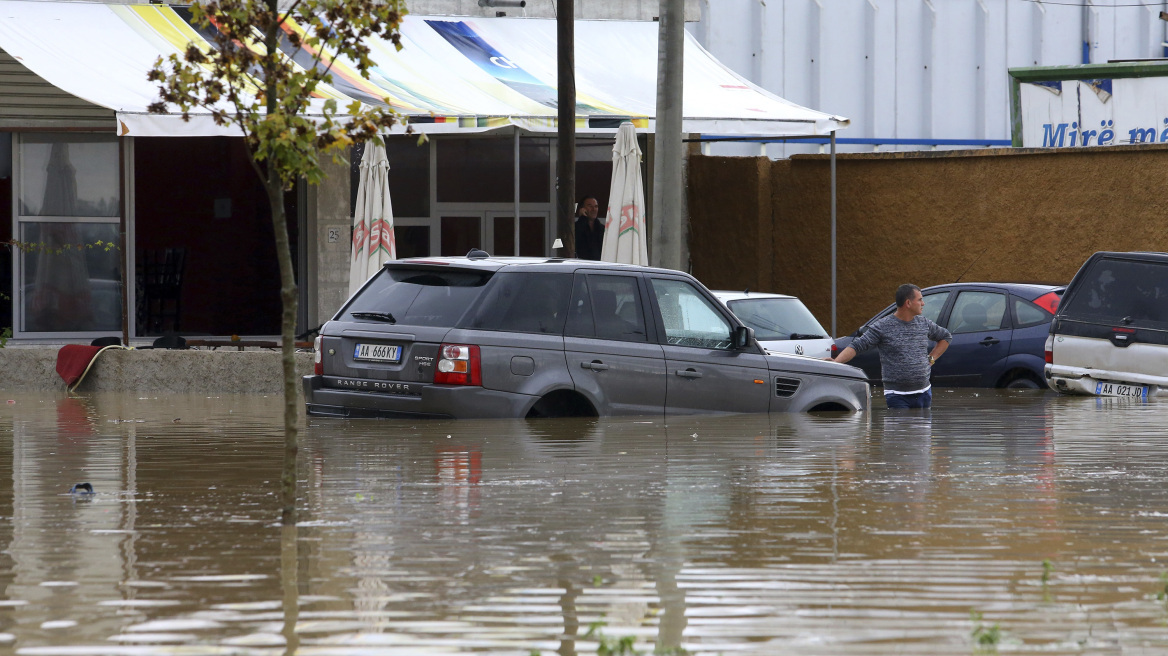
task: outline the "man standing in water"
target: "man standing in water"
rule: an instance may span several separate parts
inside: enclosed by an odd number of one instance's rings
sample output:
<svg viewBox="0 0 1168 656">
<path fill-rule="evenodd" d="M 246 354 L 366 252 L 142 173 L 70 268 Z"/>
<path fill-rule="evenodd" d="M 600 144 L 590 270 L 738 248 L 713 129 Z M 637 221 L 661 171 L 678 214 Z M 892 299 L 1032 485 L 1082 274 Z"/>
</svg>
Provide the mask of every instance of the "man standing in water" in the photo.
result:
<svg viewBox="0 0 1168 656">
<path fill-rule="evenodd" d="M 930 408 L 932 399 L 930 377 L 931 366 L 947 349 L 952 337 L 949 331 L 923 316 L 924 302 L 920 288 L 911 284 L 903 284 L 896 289 L 896 311 L 874 322 L 833 360 L 840 363 L 847 363 L 857 354 L 874 346 L 878 348 L 886 403 L 889 408 Z M 929 340 L 937 342 L 930 353 L 928 345 Z"/>
</svg>

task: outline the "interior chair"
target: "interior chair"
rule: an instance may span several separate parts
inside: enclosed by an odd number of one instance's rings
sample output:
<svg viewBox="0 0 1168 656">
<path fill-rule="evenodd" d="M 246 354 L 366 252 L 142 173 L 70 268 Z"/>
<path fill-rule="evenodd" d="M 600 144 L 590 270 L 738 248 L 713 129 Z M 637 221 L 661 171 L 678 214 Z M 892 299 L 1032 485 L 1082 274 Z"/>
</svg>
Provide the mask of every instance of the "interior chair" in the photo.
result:
<svg viewBox="0 0 1168 656">
<path fill-rule="evenodd" d="M 138 259 L 137 268 L 139 305 L 137 314 L 139 335 L 157 335 L 181 332 L 181 312 L 182 288 L 186 257 L 186 248 L 166 248 L 142 251 Z"/>
</svg>

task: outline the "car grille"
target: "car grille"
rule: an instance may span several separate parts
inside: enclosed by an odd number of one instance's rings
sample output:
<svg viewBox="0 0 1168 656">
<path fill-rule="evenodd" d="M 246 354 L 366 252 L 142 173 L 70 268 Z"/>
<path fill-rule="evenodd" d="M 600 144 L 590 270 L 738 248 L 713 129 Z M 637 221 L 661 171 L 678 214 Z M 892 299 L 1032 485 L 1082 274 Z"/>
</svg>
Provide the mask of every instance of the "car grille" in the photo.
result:
<svg viewBox="0 0 1168 656">
<path fill-rule="evenodd" d="M 793 396 L 798 389 L 801 383 L 799 379 L 775 377 L 775 386 L 776 396 L 785 398 Z"/>
</svg>

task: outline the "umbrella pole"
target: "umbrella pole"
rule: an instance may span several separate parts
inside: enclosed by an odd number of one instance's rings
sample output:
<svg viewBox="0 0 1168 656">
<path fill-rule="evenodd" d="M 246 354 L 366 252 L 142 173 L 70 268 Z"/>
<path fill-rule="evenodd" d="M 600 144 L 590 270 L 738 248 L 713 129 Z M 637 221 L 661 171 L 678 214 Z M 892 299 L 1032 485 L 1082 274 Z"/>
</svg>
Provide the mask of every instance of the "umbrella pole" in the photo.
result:
<svg viewBox="0 0 1168 656">
<path fill-rule="evenodd" d="M 830 138 L 830 187 L 831 199 L 830 203 L 831 237 L 831 333 L 833 340 L 837 333 L 837 201 L 836 186 L 837 182 L 836 175 L 836 132 L 832 130 Z"/>
</svg>

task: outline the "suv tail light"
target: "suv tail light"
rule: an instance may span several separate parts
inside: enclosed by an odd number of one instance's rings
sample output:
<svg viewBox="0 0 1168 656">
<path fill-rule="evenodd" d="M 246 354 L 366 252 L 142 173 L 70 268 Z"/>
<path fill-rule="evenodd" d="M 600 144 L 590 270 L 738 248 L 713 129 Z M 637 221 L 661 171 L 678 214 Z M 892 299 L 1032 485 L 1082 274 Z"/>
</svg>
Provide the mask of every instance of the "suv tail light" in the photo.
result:
<svg viewBox="0 0 1168 656">
<path fill-rule="evenodd" d="M 1058 308 L 1061 297 L 1060 292 L 1050 292 L 1037 298 L 1032 302 L 1036 305 L 1052 314 L 1055 314 Z"/>
<path fill-rule="evenodd" d="M 837 344 L 833 343 L 830 349 L 830 354 L 832 359 L 836 358 L 840 354 L 840 349 Z"/>
<path fill-rule="evenodd" d="M 323 343 L 321 334 L 314 339 L 314 375 L 324 375 L 322 347 Z"/>
<path fill-rule="evenodd" d="M 1053 350 L 1054 336 L 1053 334 L 1049 334 L 1044 347 L 1044 361 L 1048 364 L 1053 364 Z"/>
<path fill-rule="evenodd" d="M 434 383 L 456 385 L 481 386 L 480 348 L 474 345 L 442 344 L 439 350 L 439 359 L 435 368 Z"/>
</svg>

